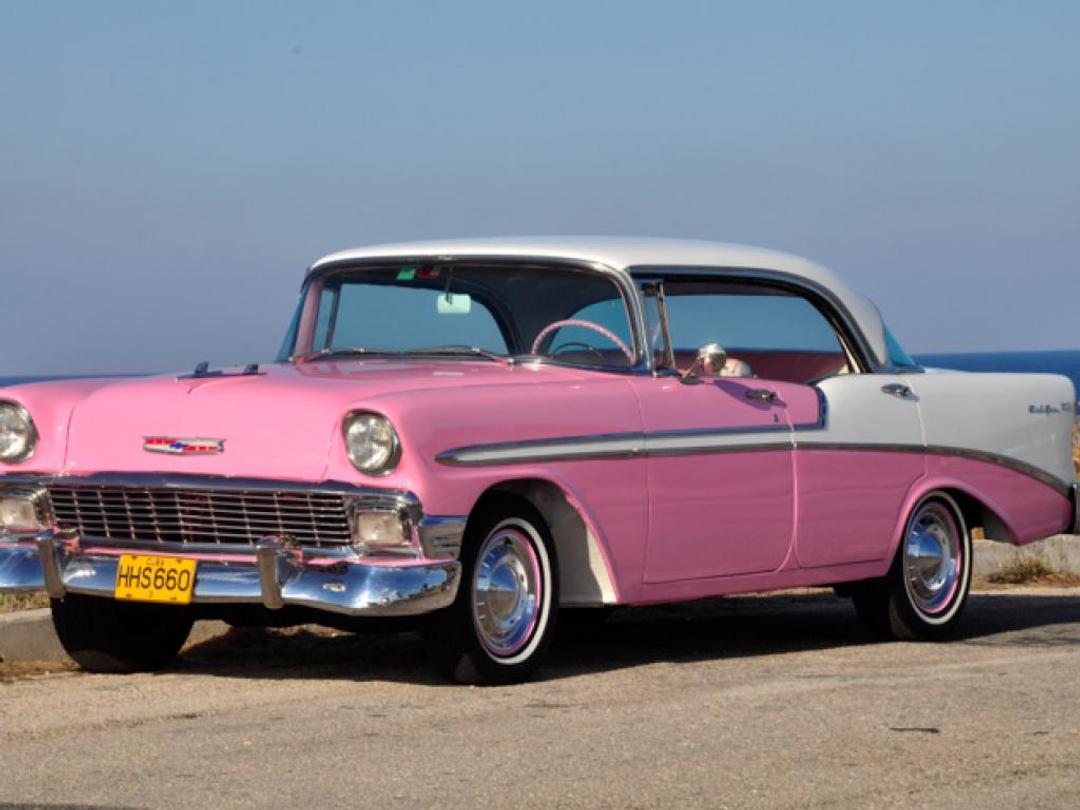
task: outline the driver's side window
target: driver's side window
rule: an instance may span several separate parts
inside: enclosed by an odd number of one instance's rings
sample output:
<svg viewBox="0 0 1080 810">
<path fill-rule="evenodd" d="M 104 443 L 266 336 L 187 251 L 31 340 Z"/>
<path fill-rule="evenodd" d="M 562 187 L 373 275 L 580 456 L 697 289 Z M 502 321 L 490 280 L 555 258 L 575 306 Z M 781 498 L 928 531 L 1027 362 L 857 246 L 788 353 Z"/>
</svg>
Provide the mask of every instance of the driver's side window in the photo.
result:
<svg viewBox="0 0 1080 810">
<path fill-rule="evenodd" d="M 829 321 L 809 300 L 784 288 L 709 281 L 672 281 L 663 286 L 672 349 L 676 366 L 683 371 L 692 364 L 699 348 L 710 343 L 718 344 L 738 366 L 737 375 L 807 384 L 848 371 L 848 361 L 843 345 Z"/>
</svg>

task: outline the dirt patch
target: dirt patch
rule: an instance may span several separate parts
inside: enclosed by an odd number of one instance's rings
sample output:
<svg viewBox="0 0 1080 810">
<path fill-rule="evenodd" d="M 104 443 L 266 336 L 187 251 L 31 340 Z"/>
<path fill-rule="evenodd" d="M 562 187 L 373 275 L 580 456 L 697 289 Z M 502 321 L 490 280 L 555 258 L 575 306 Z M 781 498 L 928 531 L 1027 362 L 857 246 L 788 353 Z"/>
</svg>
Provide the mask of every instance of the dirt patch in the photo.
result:
<svg viewBox="0 0 1080 810">
<path fill-rule="evenodd" d="M 27 662 L 8 662 L 0 661 L 0 684 L 6 684 L 28 679 L 78 671 L 77 665 L 73 661 Z"/>
<path fill-rule="evenodd" d="M 1000 586 L 1037 585 L 1059 587 L 1080 587 L 1080 574 L 1058 571 L 1042 560 L 1032 557 L 1020 557 L 984 579 L 984 583 Z"/>
<path fill-rule="evenodd" d="M 46 594 L 38 592 L 19 594 L 0 594 L 0 613 L 4 613 L 49 607 L 49 600 Z"/>
</svg>

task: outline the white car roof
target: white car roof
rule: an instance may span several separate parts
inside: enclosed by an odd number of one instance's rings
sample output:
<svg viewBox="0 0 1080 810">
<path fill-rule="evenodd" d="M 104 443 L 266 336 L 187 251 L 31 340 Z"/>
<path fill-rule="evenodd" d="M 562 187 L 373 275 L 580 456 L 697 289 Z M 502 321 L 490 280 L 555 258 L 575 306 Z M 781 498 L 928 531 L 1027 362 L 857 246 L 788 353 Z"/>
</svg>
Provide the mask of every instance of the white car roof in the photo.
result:
<svg viewBox="0 0 1080 810">
<path fill-rule="evenodd" d="M 887 365 L 888 355 L 883 322 L 877 307 L 868 299 L 853 290 L 830 270 L 797 256 L 761 248 L 711 241 L 678 239 L 570 236 L 566 237 L 511 237 L 409 242 L 373 245 L 345 250 L 325 256 L 312 264 L 311 271 L 326 263 L 383 257 L 401 259 L 514 256 L 575 260 L 601 264 L 621 272 L 640 266 L 668 266 L 754 269 L 780 272 L 801 278 L 827 290 L 845 307 L 855 321 L 880 364 Z"/>
</svg>

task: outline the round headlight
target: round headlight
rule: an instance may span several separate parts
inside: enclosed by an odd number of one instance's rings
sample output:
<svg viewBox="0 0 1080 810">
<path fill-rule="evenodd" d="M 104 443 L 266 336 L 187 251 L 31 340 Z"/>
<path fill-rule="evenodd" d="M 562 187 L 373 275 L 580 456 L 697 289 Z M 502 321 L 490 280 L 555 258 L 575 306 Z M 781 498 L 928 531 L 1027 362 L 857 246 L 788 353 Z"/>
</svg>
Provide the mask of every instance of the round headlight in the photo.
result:
<svg viewBox="0 0 1080 810">
<path fill-rule="evenodd" d="M 396 465 L 400 455 L 400 444 L 395 429 L 388 419 L 378 414 L 367 412 L 353 412 L 346 417 L 343 427 L 346 450 L 352 464 L 361 471 L 370 474 L 389 473 Z"/>
<path fill-rule="evenodd" d="M 25 408 L 14 402 L 0 400 L 0 461 L 9 463 L 23 461 L 32 454 L 37 440 L 37 433 L 32 420 Z"/>
</svg>

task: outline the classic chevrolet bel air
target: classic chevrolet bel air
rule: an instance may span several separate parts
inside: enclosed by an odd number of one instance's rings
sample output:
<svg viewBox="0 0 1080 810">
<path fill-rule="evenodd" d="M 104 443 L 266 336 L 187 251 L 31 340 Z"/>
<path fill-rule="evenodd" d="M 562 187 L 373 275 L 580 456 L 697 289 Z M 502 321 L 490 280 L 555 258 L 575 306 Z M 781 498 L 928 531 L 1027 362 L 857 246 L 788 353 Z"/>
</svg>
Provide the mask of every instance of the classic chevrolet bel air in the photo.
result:
<svg viewBox="0 0 1080 810">
<path fill-rule="evenodd" d="M 354 628 L 377 617 L 415 617 L 435 665 L 457 682 L 500 683 L 522 680 L 536 669 L 551 644 L 560 609 L 665 602 L 808 585 L 836 585 L 871 631 L 886 638 L 939 639 L 954 631 L 971 587 L 973 526 L 1018 545 L 1077 528 L 1077 488 L 1069 450 L 1076 392 L 1062 376 L 943 373 L 918 367 L 888 332 L 876 307 L 827 270 L 804 260 L 763 250 L 704 242 L 573 238 L 403 244 L 344 251 L 319 260 L 307 271 L 295 317 L 276 363 L 138 379 L 73 381 L 11 387 L 0 396 L 0 591 L 45 589 L 60 640 L 79 665 L 96 672 L 159 669 L 175 657 L 197 617 L 277 625 L 312 621 Z"/>
</svg>

